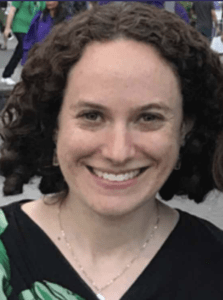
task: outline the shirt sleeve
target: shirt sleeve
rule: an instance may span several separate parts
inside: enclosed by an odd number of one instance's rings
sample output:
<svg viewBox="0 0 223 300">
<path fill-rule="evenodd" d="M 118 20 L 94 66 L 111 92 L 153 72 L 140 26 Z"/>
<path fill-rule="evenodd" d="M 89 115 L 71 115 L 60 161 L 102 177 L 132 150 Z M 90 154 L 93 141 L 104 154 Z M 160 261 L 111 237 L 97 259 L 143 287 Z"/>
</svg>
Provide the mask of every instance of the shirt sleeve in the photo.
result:
<svg viewBox="0 0 223 300">
<path fill-rule="evenodd" d="M 38 12 L 32 20 L 30 27 L 28 32 L 23 39 L 23 54 L 22 58 L 21 65 L 24 65 L 28 57 L 28 53 L 29 51 L 37 41 L 37 33 L 39 21 L 41 14 L 41 12 Z"/>
<path fill-rule="evenodd" d="M 40 4 L 39 9 L 41 11 L 43 11 L 46 7 L 46 1 L 39 1 L 39 6 Z"/>
<path fill-rule="evenodd" d="M 12 292 L 12 288 L 10 284 L 11 273 L 10 272 L 10 264 L 8 255 L 5 247 L 2 241 L 1 236 L 4 232 L 8 226 L 8 222 L 2 209 L 0 209 L 0 299 L 3 300 L 7 300 L 9 296 L 10 296 Z"/>
<path fill-rule="evenodd" d="M 22 1 L 12 1 L 12 6 L 16 8 L 16 9 L 20 8 Z"/>
<path fill-rule="evenodd" d="M 6 250 L 1 240 L 0 242 L 0 299 L 3 300 L 7 300 L 10 295 L 12 292 L 12 288 L 10 284 L 10 274 L 9 259 L 7 255 Z"/>
</svg>

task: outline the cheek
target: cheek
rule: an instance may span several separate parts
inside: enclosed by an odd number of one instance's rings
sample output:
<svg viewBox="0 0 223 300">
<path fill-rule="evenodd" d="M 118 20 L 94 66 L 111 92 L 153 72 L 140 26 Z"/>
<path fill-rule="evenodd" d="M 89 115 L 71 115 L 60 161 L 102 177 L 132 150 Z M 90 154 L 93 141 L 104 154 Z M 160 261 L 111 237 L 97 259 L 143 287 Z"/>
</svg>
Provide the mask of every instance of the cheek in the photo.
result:
<svg viewBox="0 0 223 300">
<path fill-rule="evenodd" d="M 152 156 L 157 162 L 162 162 L 167 165 L 175 164 L 175 163 L 178 158 L 180 146 L 180 139 L 178 134 L 173 133 L 169 133 L 157 134 L 155 133 L 150 135 L 149 139 L 144 138 L 144 144 L 143 148 L 147 150 L 145 151 Z"/>
<path fill-rule="evenodd" d="M 59 134 L 58 133 L 57 148 L 57 153 L 59 161 L 62 163 L 66 161 L 68 164 L 72 161 L 78 161 L 78 160 L 87 156 L 94 152 L 97 147 L 96 146 L 96 140 L 97 139 L 93 138 L 92 134 L 84 132 L 81 130 L 76 129 L 71 130 L 67 129 L 65 130 L 61 130 Z"/>
</svg>

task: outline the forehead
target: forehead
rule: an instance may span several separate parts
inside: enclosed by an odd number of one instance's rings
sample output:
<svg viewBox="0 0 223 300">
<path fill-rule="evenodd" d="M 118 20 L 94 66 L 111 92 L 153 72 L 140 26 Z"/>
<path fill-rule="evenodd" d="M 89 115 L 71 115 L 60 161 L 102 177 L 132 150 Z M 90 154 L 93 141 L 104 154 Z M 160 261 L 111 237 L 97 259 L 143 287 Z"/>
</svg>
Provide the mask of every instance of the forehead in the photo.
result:
<svg viewBox="0 0 223 300">
<path fill-rule="evenodd" d="M 106 99 L 114 97 L 121 101 L 122 97 L 139 101 L 148 101 L 148 97 L 153 98 L 168 98 L 173 99 L 180 98 L 180 89 L 178 80 L 172 68 L 159 54 L 152 46 L 146 44 L 131 40 L 118 39 L 118 40 L 106 42 L 95 42 L 87 46 L 81 58 L 76 65 L 72 68 L 68 78 L 68 82 L 66 92 L 67 95 L 72 94 L 78 97 L 86 97 L 90 99 L 92 96 L 97 94 L 97 99 L 103 99 L 106 94 Z"/>
</svg>

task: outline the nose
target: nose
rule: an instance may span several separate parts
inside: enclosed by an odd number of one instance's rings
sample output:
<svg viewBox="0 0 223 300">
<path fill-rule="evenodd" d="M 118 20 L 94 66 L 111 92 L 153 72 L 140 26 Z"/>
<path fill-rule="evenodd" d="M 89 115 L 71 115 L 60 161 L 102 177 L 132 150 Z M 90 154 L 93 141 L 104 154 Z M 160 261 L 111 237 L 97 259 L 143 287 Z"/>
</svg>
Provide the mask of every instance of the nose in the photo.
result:
<svg viewBox="0 0 223 300">
<path fill-rule="evenodd" d="M 109 160 L 114 164 L 124 164 L 131 160 L 135 155 L 135 147 L 133 141 L 132 133 L 130 129 L 129 129 L 124 126 L 116 126 L 116 128 L 114 128 L 108 132 L 106 133 L 105 142 L 102 151 L 104 157 Z"/>
</svg>

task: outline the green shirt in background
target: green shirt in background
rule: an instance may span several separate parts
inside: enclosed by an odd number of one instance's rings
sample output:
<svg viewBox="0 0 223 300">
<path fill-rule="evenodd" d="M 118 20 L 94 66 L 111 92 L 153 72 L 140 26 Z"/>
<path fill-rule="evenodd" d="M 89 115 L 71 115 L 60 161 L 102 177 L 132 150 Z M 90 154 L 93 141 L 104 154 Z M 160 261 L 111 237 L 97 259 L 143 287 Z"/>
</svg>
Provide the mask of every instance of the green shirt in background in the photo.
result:
<svg viewBox="0 0 223 300">
<path fill-rule="evenodd" d="M 12 6 L 16 7 L 16 11 L 13 20 L 12 26 L 12 30 L 13 32 L 26 33 L 28 32 L 30 24 L 32 20 L 36 13 L 40 10 L 44 10 L 46 6 L 45 1 L 12 1 Z"/>
</svg>

